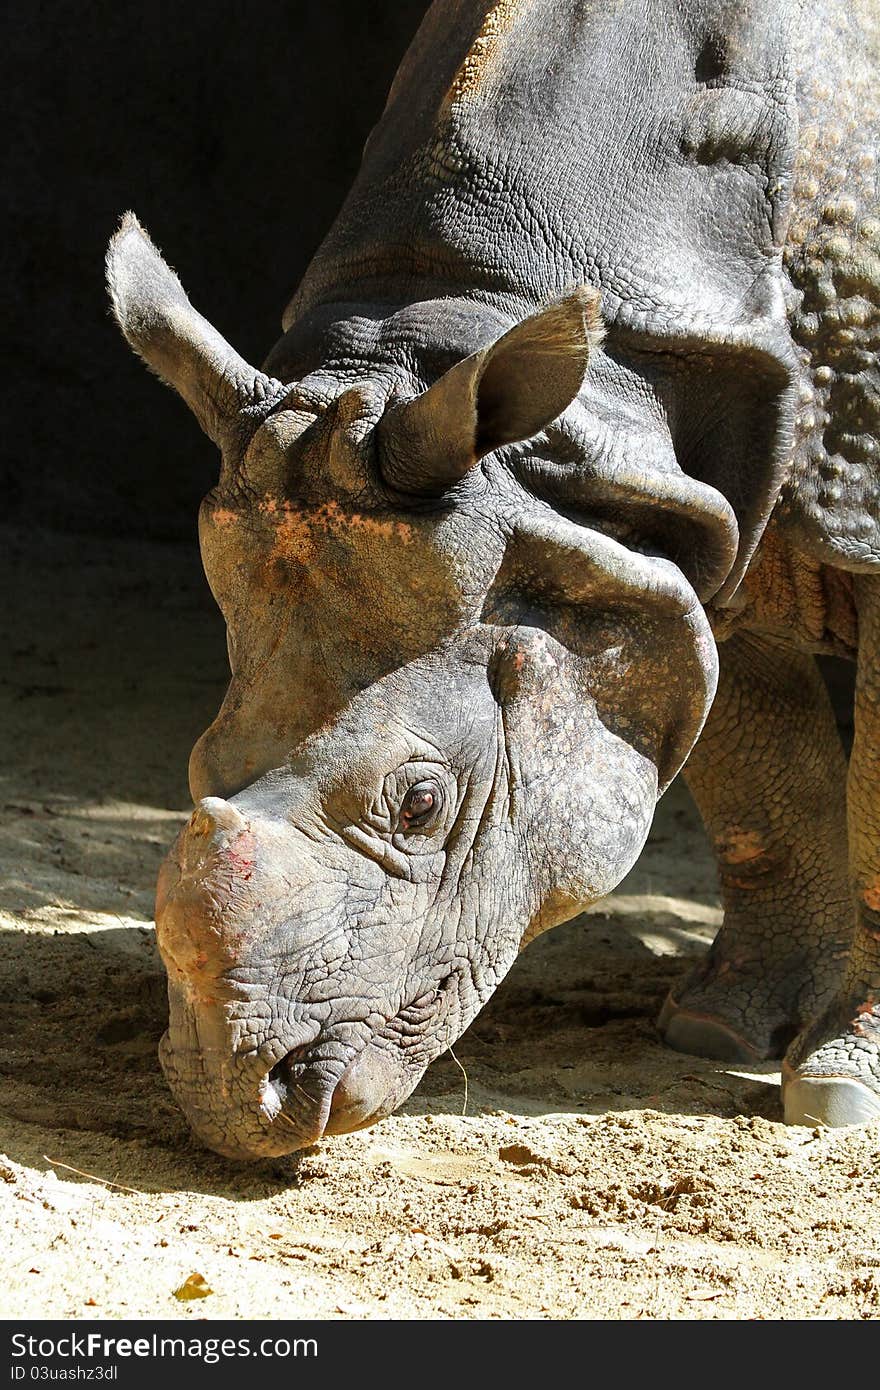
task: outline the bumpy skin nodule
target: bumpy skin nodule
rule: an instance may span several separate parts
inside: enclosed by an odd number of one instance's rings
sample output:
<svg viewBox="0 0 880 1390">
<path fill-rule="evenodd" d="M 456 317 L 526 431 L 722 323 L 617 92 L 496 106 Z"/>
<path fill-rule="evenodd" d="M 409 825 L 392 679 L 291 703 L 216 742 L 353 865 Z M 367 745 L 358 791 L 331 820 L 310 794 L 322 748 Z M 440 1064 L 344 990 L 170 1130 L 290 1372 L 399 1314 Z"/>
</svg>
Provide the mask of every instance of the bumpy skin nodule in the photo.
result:
<svg viewBox="0 0 880 1390">
<path fill-rule="evenodd" d="M 787 1062 L 787 1109 L 797 1119 L 802 1095 L 832 1123 L 861 1118 L 877 1097 L 875 1017 L 876 683 L 878 638 L 868 574 L 877 567 L 875 332 L 879 297 L 869 160 L 876 124 L 876 29 L 870 0 L 802 6 L 791 0 L 619 0 L 587 6 L 556 0 L 436 0 L 405 57 L 351 193 L 283 318 L 284 334 L 258 372 L 202 318 L 133 218 L 125 219 L 108 253 L 108 280 L 119 325 L 146 363 L 181 394 L 223 453 L 220 478 L 199 515 L 205 571 L 228 625 L 231 680 L 221 711 L 193 750 L 189 774 L 197 807 L 161 872 L 156 927 L 169 978 L 170 1021 L 161 1056 L 172 1088 L 204 1141 L 234 1157 L 283 1153 L 387 1115 L 482 1006 L 525 942 L 610 891 L 637 857 L 659 794 L 695 745 L 716 689 L 717 653 L 707 614 L 725 648 L 721 692 L 689 774 L 721 857 L 728 915 L 707 967 L 669 1000 L 662 1023 L 675 1044 L 745 1057 L 770 1055 L 830 997 L 852 923 L 844 855 L 842 764 L 809 650 L 860 651 L 859 730 L 850 793 L 851 851 L 862 916 L 845 983 L 820 1028 L 795 1040 Z"/>
</svg>

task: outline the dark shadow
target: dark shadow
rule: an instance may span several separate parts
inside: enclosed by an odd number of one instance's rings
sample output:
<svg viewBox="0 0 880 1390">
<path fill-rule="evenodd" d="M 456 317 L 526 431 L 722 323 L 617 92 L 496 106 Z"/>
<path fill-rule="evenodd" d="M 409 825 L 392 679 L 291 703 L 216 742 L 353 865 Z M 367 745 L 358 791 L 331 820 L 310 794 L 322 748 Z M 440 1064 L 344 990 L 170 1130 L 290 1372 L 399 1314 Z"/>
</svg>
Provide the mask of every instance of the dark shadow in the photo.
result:
<svg viewBox="0 0 880 1390">
<path fill-rule="evenodd" d="M 856 672 L 855 662 L 832 656 L 818 656 L 817 662 L 821 674 L 826 684 L 837 721 L 839 732 L 848 757 L 851 751 L 854 732 L 854 696 Z"/>
<path fill-rule="evenodd" d="M 462 1115 L 467 1074 L 467 1114 L 501 1108 L 518 1117 L 551 1114 L 598 1114 L 648 1109 L 674 1114 L 729 1116 L 748 1113 L 781 1120 L 776 1063 L 731 1066 L 674 1052 L 663 1043 L 655 1022 L 669 988 L 686 974 L 707 948 L 710 932 L 704 938 L 667 927 L 669 943 L 679 954 L 655 955 L 613 917 L 591 914 L 555 929 L 529 947 L 453 1051 L 435 1062 L 406 1108 L 407 1112 Z M 652 922 L 652 937 L 665 930 Z"/>
<path fill-rule="evenodd" d="M 216 715 L 228 680 L 225 629 L 205 579 L 197 550 L 180 546 L 97 539 L 88 542 L 36 529 L 29 534 L 1 528 L 4 603 L 0 609 L 0 638 L 5 656 L 0 681 L 0 723 L 14 757 L 5 757 L 0 796 L 14 818 L 17 805 L 58 808 L 126 802 L 145 808 L 184 810 L 188 806 L 187 763 L 194 742 Z"/>
<path fill-rule="evenodd" d="M 171 392 L 160 387 L 126 347 L 109 313 L 103 278 L 104 250 L 122 212 L 133 207 L 181 275 L 193 301 L 249 361 L 258 364 L 279 335 L 282 311 L 353 182 L 367 135 L 381 111 L 395 69 L 426 8 L 425 0 L 400 0 L 388 5 L 297 3 L 265 0 L 258 12 L 247 5 L 181 5 L 174 0 L 83 0 L 78 4 L 8 8 L 4 33 L 6 115 L 4 147 L 7 232 L 4 242 L 5 383 L 15 407 L 4 414 L 3 500 L 5 514 L 92 534 L 192 538 L 198 498 L 216 479 L 217 453 Z"/>
</svg>

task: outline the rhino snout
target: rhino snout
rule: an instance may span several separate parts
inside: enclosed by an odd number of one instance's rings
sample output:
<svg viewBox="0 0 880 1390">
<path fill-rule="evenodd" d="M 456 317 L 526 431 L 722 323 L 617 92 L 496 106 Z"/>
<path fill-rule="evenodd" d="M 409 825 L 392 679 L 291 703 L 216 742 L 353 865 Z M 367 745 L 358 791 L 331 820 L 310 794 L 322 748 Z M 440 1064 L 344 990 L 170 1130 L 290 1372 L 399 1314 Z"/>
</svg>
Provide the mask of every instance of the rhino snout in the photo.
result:
<svg viewBox="0 0 880 1390">
<path fill-rule="evenodd" d="M 211 1148 L 230 1158 L 245 1159 L 279 1156 L 311 1146 L 326 1134 L 339 1135 L 365 1127 L 394 1112 L 415 1088 L 429 1059 L 424 1056 L 416 1067 L 393 1035 L 399 1019 L 355 1049 L 341 1042 L 338 1029 L 320 1033 L 314 1041 L 294 1047 L 271 1067 L 261 1066 L 252 1056 L 236 1054 L 220 1020 L 206 1018 L 203 1008 L 197 1012 L 183 999 L 172 1005 L 171 1025 L 160 1046 L 160 1057 L 168 1083 L 196 1135 Z"/>
<path fill-rule="evenodd" d="M 217 1152 L 234 1159 L 250 1159 L 280 1156 L 315 1143 L 326 1131 L 334 1080 L 320 1067 L 297 1069 L 297 1079 L 294 1083 L 285 1060 L 270 1069 L 255 1065 L 252 1058 L 237 1056 L 229 1046 L 205 1047 L 205 1020 L 191 1018 L 183 1022 L 172 1006 L 172 1022 L 160 1045 L 160 1059 L 168 1084 L 196 1136 Z"/>
<path fill-rule="evenodd" d="M 426 957 L 401 968 L 405 983 L 376 971 L 376 956 L 352 948 L 358 939 L 345 906 L 321 885 L 309 850 L 289 823 L 211 796 L 199 802 L 163 865 L 157 898 L 157 939 L 168 973 L 170 1020 L 159 1054 L 170 1087 L 199 1139 L 226 1156 L 241 1159 L 277 1156 L 307 1147 L 323 1136 L 359 1129 L 393 1112 L 414 1089 L 427 1066 L 457 1033 L 463 999 L 470 987 L 464 966 Z"/>
</svg>

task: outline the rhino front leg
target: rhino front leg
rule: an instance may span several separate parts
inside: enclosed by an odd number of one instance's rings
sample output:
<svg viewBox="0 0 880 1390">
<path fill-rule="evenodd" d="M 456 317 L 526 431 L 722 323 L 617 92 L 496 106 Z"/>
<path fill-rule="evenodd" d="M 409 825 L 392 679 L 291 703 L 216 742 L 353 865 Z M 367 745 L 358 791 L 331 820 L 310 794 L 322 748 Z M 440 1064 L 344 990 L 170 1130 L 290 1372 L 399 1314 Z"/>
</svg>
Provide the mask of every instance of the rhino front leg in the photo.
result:
<svg viewBox="0 0 880 1390">
<path fill-rule="evenodd" d="M 791 1123 L 845 1125 L 880 1118 L 880 580 L 875 575 L 855 578 L 859 621 L 859 650 L 855 710 L 855 738 L 850 763 L 847 798 L 851 882 L 856 914 L 855 933 L 842 987 L 817 1021 L 792 1043 L 783 1068 L 783 1091 L 786 1119 Z"/>
<path fill-rule="evenodd" d="M 685 776 L 714 845 L 724 903 L 724 923 L 705 960 L 667 999 L 658 1022 L 668 1044 L 679 1050 L 732 1062 L 781 1057 L 794 1036 L 826 1006 L 838 988 L 852 933 L 846 838 L 846 764 L 828 695 L 813 657 L 743 633 L 721 645 L 719 688 L 704 731 L 685 768 Z"/>
</svg>

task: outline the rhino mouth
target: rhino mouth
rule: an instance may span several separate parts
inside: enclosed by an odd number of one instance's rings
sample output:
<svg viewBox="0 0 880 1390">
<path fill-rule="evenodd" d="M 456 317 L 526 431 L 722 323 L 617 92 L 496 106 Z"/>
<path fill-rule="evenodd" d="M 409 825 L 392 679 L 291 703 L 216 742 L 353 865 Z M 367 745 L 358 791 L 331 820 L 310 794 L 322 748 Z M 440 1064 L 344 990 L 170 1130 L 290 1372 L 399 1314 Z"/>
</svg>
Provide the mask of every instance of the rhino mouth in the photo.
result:
<svg viewBox="0 0 880 1390">
<path fill-rule="evenodd" d="M 250 1058 L 247 1066 L 231 1057 L 212 1077 L 206 1073 L 204 1055 L 188 1049 L 176 1051 L 167 1032 L 160 1047 L 160 1058 L 170 1087 L 185 1113 L 194 1132 L 207 1146 L 228 1157 L 242 1159 L 277 1157 L 311 1146 L 326 1135 L 342 1134 L 365 1128 L 396 1110 L 415 1089 L 426 1069 L 456 1035 L 450 1025 L 458 1020 L 458 971 L 453 970 L 429 990 L 421 993 L 356 1045 L 340 1040 L 340 1024 L 286 1053 L 270 1069 L 255 1076 Z"/>
<path fill-rule="evenodd" d="M 416 1087 L 428 1065 L 444 1050 L 448 1033 L 447 1024 L 457 998 L 457 972 L 452 971 L 435 987 L 420 994 L 376 1031 L 350 1056 L 328 1096 L 316 1094 L 311 1080 L 315 1075 L 316 1045 L 307 1045 L 292 1050 L 271 1069 L 266 1080 L 266 1089 L 274 1092 L 280 1102 L 279 1117 L 295 1121 L 303 1105 L 318 1110 L 323 1127 L 316 1139 L 326 1134 L 341 1134 L 367 1127 L 396 1110 Z"/>
</svg>

